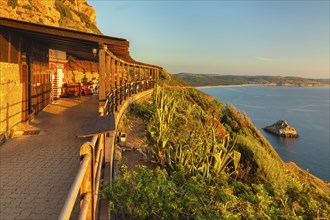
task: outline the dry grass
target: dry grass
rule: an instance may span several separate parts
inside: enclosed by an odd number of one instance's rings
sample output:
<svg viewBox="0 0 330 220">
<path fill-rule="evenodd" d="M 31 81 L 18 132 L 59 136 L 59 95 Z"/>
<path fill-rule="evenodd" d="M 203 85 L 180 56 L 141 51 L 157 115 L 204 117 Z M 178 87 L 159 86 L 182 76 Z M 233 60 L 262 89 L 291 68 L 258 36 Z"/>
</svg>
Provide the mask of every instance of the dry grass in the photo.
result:
<svg viewBox="0 0 330 220">
<path fill-rule="evenodd" d="M 307 181 L 317 188 L 320 191 L 328 195 L 330 195 L 330 183 L 323 180 L 306 171 L 299 167 L 296 163 L 292 162 L 287 162 L 286 164 L 290 170 L 291 170 L 298 176 L 301 181 Z"/>
</svg>

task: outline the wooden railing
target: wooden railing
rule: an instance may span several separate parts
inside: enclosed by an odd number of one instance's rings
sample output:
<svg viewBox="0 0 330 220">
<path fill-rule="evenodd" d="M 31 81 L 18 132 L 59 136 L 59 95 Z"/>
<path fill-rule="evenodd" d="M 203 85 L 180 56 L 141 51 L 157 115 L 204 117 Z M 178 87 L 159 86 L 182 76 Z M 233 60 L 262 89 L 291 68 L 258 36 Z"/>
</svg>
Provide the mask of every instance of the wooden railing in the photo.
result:
<svg viewBox="0 0 330 220">
<path fill-rule="evenodd" d="M 80 167 L 77 175 L 71 187 L 68 195 L 59 217 L 61 220 L 70 218 L 73 209 L 79 192 L 80 190 L 80 210 L 78 219 L 97 219 L 97 210 L 99 198 L 98 199 L 102 170 L 102 166 L 104 165 L 105 157 L 105 142 L 106 134 L 104 133 L 92 137 L 91 141 L 84 143 L 80 148 Z M 129 97 L 135 94 L 145 91 L 154 87 L 155 83 L 154 79 L 145 80 L 128 83 L 126 83 L 118 87 L 111 90 L 107 97 L 106 101 L 103 106 L 100 107 L 99 112 L 100 116 L 111 114 L 113 114 L 118 111 L 118 107 Z M 112 183 L 114 162 L 114 152 L 115 148 L 113 147 L 110 153 L 110 181 Z"/>
<path fill-rule="evenodd" d="M 155 81 L 151 79 L 149 80 L 144 80 L 128 83 L 126 83 L 123 85 L 113 89 L 111 91 L 107 96 L 106 102 L 105 102 L 104 106 L 104 110 L 105 114 L 108 114 L 113 113 L 118 111 L 118 106 L 120 106 L 124 100 L 133 95 L 152 88 L 154 87 Z"/>
<path fill-rule="evenodd" d="M 60 214 L 59 219 L 69 219 L 77 199 L 78 193 L 80 190 L 80 211 L 78 219 L 95 219 L 96 215 L 96 211 L 98 200 L 98 194 L 102 171 L 102 166 L 104 162 L 104 154 L 105 138 L 105 134 L 101 134 L 93 136 L 90 142 L 85 142 L 80 148 L 80 165 L 78 173 L 71 187 L 67 198 Z"/>
</svg>

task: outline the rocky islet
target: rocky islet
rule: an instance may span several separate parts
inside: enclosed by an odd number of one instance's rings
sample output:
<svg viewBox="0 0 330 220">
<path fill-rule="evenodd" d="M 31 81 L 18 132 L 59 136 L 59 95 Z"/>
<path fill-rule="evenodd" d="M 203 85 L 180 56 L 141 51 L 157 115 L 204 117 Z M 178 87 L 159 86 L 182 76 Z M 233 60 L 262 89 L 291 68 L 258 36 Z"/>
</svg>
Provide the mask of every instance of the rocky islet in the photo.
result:
<svg viewBox="0 0 330 220">
<path fill-rule="evenodd" d="M 263 130 L 267 131 L 268 132 L 272 133 L 279 136 L 291 138 L 295 138 L 299 137 L 299 136 L 296 130 L 292 126 L 288 124 L 289 123 L 283 120 L 280 120 L 275 123 L 269 126 L 264 127 Z"/>
</svg>

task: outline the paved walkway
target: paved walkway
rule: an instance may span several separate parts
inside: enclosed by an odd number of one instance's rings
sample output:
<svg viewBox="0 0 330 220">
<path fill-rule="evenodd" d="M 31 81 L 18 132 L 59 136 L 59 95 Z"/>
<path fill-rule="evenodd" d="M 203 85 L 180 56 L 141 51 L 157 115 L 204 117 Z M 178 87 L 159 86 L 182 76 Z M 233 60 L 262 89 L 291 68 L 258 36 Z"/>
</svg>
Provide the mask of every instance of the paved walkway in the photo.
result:
<svg viewBox="0 0 330 220">
<path fill-rule="evenodd" d="M 89 117 L 97 115 L 98 104 L 97 99 L 98 95 L 78 98 L 66 99 L 57 100 L 57 104 L 48 105 L 44 110 L 38 114 L 31 124 L 34 128 L 41 131 L 39 135 L 25 135 L 10 139 L 0 147 L 0 219 L 57 219 L 66 198 L 69 189 L 79 168 L 79 148 L 82 143 L 88 139 L 79 139 L 75 137 L 84 120 Z"/>
</svg>

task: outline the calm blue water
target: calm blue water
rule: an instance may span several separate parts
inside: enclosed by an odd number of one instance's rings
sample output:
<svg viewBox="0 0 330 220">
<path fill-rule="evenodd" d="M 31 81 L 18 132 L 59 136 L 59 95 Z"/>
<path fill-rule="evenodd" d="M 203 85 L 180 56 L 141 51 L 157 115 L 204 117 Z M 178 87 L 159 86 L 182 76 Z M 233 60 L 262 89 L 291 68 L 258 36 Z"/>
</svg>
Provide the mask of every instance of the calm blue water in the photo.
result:
<svg viewBox="0 0 330 220">
<path fill-rule="evenodd" d="M 244 86 L 242 87 L 229 87 L 201 88 L 200 90 L 215 97 L 222 102 L 227 103 L 231 103 L 239 110 L 247 113 L 254 124 L 262 133 L 273 146 L 284 161 L 292 161 L 296 163 L 303 169 L 309 169 L 311 173 L 327 181 L 330 181 L 330 164 L 329 139 L 330 128 L 329 121 L 330 109 L 329 98 L 330 92 L 329 87 L 310 88 L 306 87 L 276 87 L 254 86 Z M 298 139 L 290 139 L 279 137 L 265 132 L 261 129 L 266 126 L 274 123 L 280 119 L 285 120 L 295 128 L 300 135 Z"/>
</svg>

